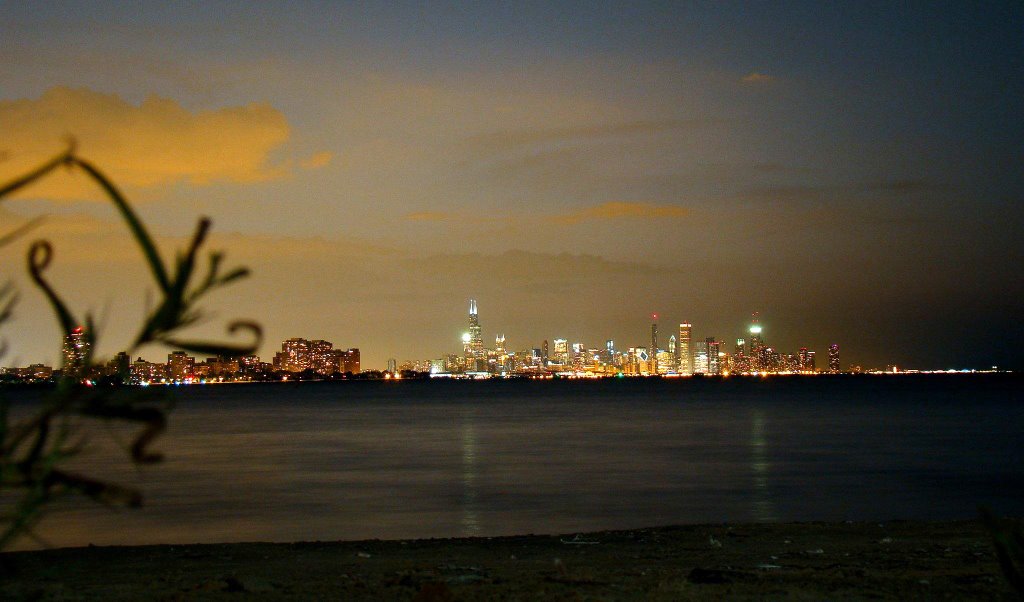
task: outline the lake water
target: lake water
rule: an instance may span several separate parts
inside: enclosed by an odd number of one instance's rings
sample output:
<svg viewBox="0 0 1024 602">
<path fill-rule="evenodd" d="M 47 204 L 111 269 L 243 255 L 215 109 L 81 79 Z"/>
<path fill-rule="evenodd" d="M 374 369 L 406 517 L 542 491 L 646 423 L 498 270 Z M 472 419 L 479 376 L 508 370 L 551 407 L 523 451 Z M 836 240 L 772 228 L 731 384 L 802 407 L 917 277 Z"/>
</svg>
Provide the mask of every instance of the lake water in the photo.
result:
<svg viewBox="0 0 1024 602">
<path fill-rule="evenodd" d="M 177 388 L 168 431 L 153 447 L 167 455 L 163 464 L 137 469 L 118 450 L 129 438 L 124 430 L 99 426 L 91 431 L 89 451 L 74 468 L 142 488 L 147 498 L 144 509 L 115 511 L 89 503 L 61 503 L 37 531 L 51 545 L 323 540 L 554 533 L 686 523 L 772 521 L 922 519 L 970 518 L 982 503 L 999 512 L 1024 516 L 1024 405 L 1020 378 L 1009 376 L 936 375 L 743 379 L 623 379 L 598 381 L 358 382 L 198 386 Z M 25 540 L 18 547 L 39 547 Z"/>
</svg>

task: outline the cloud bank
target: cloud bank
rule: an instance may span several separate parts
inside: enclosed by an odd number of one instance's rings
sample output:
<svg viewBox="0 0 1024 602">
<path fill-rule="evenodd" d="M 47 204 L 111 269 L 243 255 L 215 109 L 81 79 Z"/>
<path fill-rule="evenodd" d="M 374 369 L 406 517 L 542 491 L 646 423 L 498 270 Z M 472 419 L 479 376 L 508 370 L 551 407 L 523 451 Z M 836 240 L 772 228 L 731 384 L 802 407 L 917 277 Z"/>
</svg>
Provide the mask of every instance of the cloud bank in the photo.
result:
<svg viewBox="0 0 1024 602">
<path fill-rule="evenodd" d="M 741 82 L 747 84 L 766 84 L 774 81 L 775 77 L 757 72 L 753 72 L 741 78 Z"/>
<path fill-rule="evenodd" d="M 689 212 L 684 208 L 672 205 L 658 205 L 649 203 L 633 202 L 607 202 L 602 204 L 552 218 L 557 224 L 572 225 L 591 220 L 606 220 L 626 218 L 676 218 L 685 216 Z"/>
<path fill-rule="evenodd" d="M 64 140 L 73 136 L 78 143 L 80 153 L 108 172 L 115 181 L 127 188 L 145 188 L 182 182 L 199 185 L 220 181 L 247 183 L 269 180 L 283 176 L 287 171 L 283 164 L 274 164 L 269 155 L 289 139 L 292 130 L 283 114 L 268 104 L 257 103 L 193 112 L 171 99 L 150 95 L 137 106 L 118 96 L 81 88 L 54 87 L 38 98 L 0 101 L 0 148 L 8 159 L 0 164 L 0 177 L 5 179 L 29 169 L 60 151 Z M 71 175 L 59 175 L 48 179 L 30 190 L 32 196 L 68 200 L 92 199 L 99 196 L 84 178 Z M 316 155 L 311 161 L 313 167 L 326 165 L 330 155 Z"/>
</svg>

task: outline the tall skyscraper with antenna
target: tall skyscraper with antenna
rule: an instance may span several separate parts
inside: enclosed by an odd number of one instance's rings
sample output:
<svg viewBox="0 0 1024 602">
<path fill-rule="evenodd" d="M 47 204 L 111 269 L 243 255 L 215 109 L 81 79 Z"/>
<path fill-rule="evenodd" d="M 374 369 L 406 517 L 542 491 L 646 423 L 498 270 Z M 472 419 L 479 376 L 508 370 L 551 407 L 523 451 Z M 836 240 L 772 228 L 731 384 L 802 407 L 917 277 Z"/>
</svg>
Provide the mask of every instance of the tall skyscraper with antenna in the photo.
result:
<svg viewBox="0 0 1024 602">
<path fill-rule="evenodd" d="M 751 324 L 749 331 L 750 335 L 749 352 L 751 359 L 751 370 L 758 371 L 766 367 L 766 363 L 762 351 L 764 347 L 764 341 L 762 337 L 762 328 L 759 322 L 759 312 L 753 312 Z"/>
<path fill-rule="evenodd" d="M 657 356 L 658 350 L 658 333 L 657 322 L 658 316 L 655 312 L 652 316 L 650 357 L 649 360 L 649 369 L 651 374 L 658 374 L 658 360 Z"/>
<path fill-rule="evenodd" d="M 469 335 L 466 347 L 467 351 L 467 365 L 473 370 L 483 370 L 486 359 L 484 355 L 484 351 L 481 328 L 478 317 L 477 303 L 475 299 L 470 299 L 469 314 Z"/>
</svg>

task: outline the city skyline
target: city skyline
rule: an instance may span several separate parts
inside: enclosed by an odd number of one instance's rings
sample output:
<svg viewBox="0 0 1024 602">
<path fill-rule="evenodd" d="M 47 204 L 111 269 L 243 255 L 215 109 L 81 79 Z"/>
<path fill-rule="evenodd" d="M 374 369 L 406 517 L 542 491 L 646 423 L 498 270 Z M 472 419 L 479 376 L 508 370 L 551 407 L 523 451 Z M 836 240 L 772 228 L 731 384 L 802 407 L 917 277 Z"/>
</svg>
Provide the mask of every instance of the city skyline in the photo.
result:
<svg viewBox="0 0 1024 602">
<path fill-rule="evenodd" d="M 537 346 L 527 341 L 518 346 L 509 346 L 504 332 L 496 335 L 494 349 L 484 348 L 477 299 L 469 299 L 468 329 L 461 337 L 463 348 L 461 354 L 445 352 L 438 358 L 414 360 L 406 358 L 399 364 L 395 358 L 388 359 L 389 372 L 392 365 L 406 366 L 410 370 L 437 373 L 476 373 L 507 374 L 535 372 L 577 372 L 594 371 L 611 375 L 620 372 L 633 375 L 649 375 L 664 374 L 689 376 L 695 374 L 715 375 L 737 373 L 782 372 L 842 372 L 838 342 L 828 345 L 827 365 L 816 367 L 816 351 L 802 346 L 796 354 L 771 346 L 765 341 L 759 312 L 753 312 L 742 337 L 736 338 L 734 347 L 709 334 L 701 343 L 691 346 L 693 324 L 689 321 L 678 322 L 678 336 L 672 334 L 665 349 L 658 342 L 658 313 L 651 314 L 649 346 L 623 341 L 616 345 L 615 339 L 605 339 L 604 348 L 586 344 L 587 339 L 570 341 L 561 337 L 546 338 Z M 850 371 L 861 372 L 864 366 L 850 366 Z M 868 367 L 867 370 L 882 370 L 882 367 Z"/>
<path fill-rule="evenodd" d="M 692 374 L 720 374 L 719 368 L 705 364 L 697 369 L 696 355 L 702 344 L 713 345 L 725 356 L 748 353 L 765 348 L 793 359 L 798 358 L 801 366 L 805 365 L 806 354 L 810 353 L 810 366 L 816 366 L 817 350 L 800 344 L 797 354 L 779 344 L 771 345 L 765 343 L 761 312 L 753 311 L 739 337 L 723 339 L 708 332 L 693 345 L 693 321 L 682 320 L 664 346 L 659 344 L 658 323 L 663 314 L 650 313 L 649 338 L 646 346 L 637 342 L 637 336 L 605 339 L 603 345 L 608 351 L 635 348 L 646 352 L 654 348 L 673 357 L 671 373 Z M 385 359 L 380 366 L 373 364 L 362 364 L 366 370 L 394 371 L 391 364 L 412 366 L 430 372 L 430 362 L 457 355 L 468 362 L 458 370 L 487 372 L 488 354 L 493 351 L 508 352 L 539 351 L 546 358 L 549 354 L 549 339 L 554 347 L 554 354 L 562 353 L 569 354 L 571 346 L 578 346 L 589 351 L 600 350 L 598 346 L 590 345 L 602 336 L 592 334 L 574 338 L 549 337 L 541 339 L 540 346 L 517 347 L 516 338 L 509 346 L 504 330 L 496 329 L 494 350 L 485 346 L 477 299 L 469 299 L 468 328 L 458 337 L 462 347 L 461 354 L 453 354 L 446 348 L 436 357 L 414 359 L 408 355 L 396 360 L 396 354 L 378 350 Z M 280 343 L 280 351 L 271 351 L 266 362 L 258 352 L 249 357 L 249 361 L 261 364 L 268 370 L 297 372 L 311 368 L 327 374 L 314 366 L 330 361 L 345 363 L 345 349 L 333 349 L 333 344 L 326 340 L 291 337 Z M 1009 369 L 999 365 L 934 366 L 888 361 L 878 365 L 865 365 L 846 360 L 846 368 L 840 368 L 839 343 L 831 342 L 824 347 L 823 364 L 816 367 L 820 371 L 840 372 L 853 371 L 888 371 L 896 368 L 927 371 Z M 40 361 L 21 362 L 17 365 L 0 361 L 0 367 L 24 370 L 28 367 L 55 368 L 66 365 L 76 369 L 90 353 L 91 344 L 85 339 L 84 327 L 79 326 L 65 338 L 62 344 L 62 360 L 53 365 Z M 659 356 L 651 355 L 643 360 L 647 367 L 643 373 L 665 373 L 658 366 Z M 359 372 L 361 352 L 359 346 L 346 350 L 354 354 L 355 372 Z M 100 357 L 101 363 L 112 363 L 125 353 L 119 352 L 113 357 Z M 144 353 L 136 353 L 137 360 L 151 363 L 143 357 Z M 800 340 L 798 335 L 790 335 L 785 340 Z M 170 356 L 182 351 L 172 350 Z"/>
<path fill-rule="evenodd" d="M 699 326 L 692 343 L 733 331 L 757 307 L 774 344 L 784 349 L 814 348 L 821 363 L 833 341 L 842 341 L 844 363 L 1024 368 L 1024 327 L 1017 316 L 1024 281 L 1016 276 L 1024 256 L 1024 175 L 1019 166 L 1024 140 L 1023 7 L 1020 3 L 968 4 L 677 3 L 381 6 L 306 3 L 132 5 L 99 0 L 55 4 L 5 3 L 0 8 L 4 84 L 0 94 L 0 182 L 17 175 L 62 151 L 67 136 L 124 191 L 166 255 L 185 245 L 200 214 L 212 218 L 211 247 L 224 250 L 227 263 L 250 267 L 253 276 L 216 293 L 191 338 L 222 341 L 231 319 L 252 319 L 265 328 L 259 355 L 270 358 L 279 342 L 303 332 L 361 347 L 367 366 L 384 366 L 390 357 L 429 357 L 464 332 L 462 299 L 476 298 L 496 320 L 484 324 L 484 342 L 504 332 L 509 347 L 561 333 L 567 340 L 649 341 L 649 314 L 684 317 Z M 110 357 L 130 345 L 129 325 L 145 313 L 147 273 L 123 223 L 84 177 L 62 170 L 0 204 L 0 229 L 6 234 L 42 215 L 43 221 L 0 251 L 20 300 L 3 331 L 5 365 L 60 361 L 63 335 L 23 267 L 27 248 L 38 237 L 54 241 L 49 278 L 78 316 L 94 312 L 97 356 Z M 680 334 L 662 326 L 659 344 Z M 172 349 L 140 350 L 161 357 Z"/>
</svg>

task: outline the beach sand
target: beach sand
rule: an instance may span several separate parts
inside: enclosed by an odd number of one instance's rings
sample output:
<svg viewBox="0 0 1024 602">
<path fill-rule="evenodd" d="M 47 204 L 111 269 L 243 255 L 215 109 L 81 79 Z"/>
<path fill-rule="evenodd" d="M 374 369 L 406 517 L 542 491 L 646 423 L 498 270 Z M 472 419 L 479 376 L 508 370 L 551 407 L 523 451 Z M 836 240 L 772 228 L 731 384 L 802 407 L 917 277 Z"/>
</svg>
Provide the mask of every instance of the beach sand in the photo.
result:
<svg viewBox="0 0 1024 602">
<path fill-rule="evenodd" d="M 241 599 L 432 600 L 645 600 L 770 599 L 805 600 L 874 599 L 1017 599 L 999 569 L 989 535 L 978 521 L 695 525 L 566 535 L 390 541 L 217 544 L 71 548 L 0 554 L 0 600 L 172 600 Z"/>
</svg>

